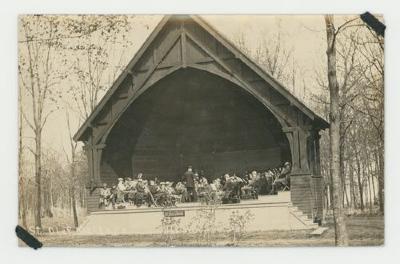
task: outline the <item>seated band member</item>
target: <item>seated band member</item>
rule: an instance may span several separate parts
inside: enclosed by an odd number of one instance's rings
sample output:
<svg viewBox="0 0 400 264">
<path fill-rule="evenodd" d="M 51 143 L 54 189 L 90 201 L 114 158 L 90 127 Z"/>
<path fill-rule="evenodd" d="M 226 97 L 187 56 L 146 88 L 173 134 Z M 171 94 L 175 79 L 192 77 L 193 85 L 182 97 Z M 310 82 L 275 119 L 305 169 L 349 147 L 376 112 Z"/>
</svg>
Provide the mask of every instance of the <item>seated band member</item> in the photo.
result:
<svg viewBox="0 0 400 264">
<path fill-rule="evenodd" d="M 176 194 L 176 192 L 173 186 L 172 187 L 173 183 L 174 182 L 171 182 L 167 181 L 166 183 L 166 187 L 165 187 L 166 189 L 168 194 L 171 195 Z"/>
<path fill-rule="evenodd" d="M 111 192 L 109 188 L 108 188 L 106 183 L 104 183 L 102 188 L 100 189 L 100 193 L 99 208 L 104 208 L 108 206 L 111 199 Z"/>
<path fill-rule="evenodd" d="M 250 179 L 250 180 L 254 182 L 255 181 L 258 179 L 258 174 L 256 170 L 254 170 L 251 172 Z"/>
<path fill-rule="evenodd" d="M 230 178 L 230 175 L 228 174 L 224 174 L 221 178 L 220 184 L 221 183 L 222 190 L 225 190 L 227 183 Z"/>
<path fill-rule="evenodd" d="M 161 182 L 160 185 L 160 192 L 162 193 L 166 193 L 167 192 L 166 187 L 166 182 Z"/>
<path fill-rule="evenodd" d="M 208 181 L 206 177 L 205 176 L 201 176 L 199 181 L 202 186 L 204 186 L 208 185 Z"/>
<path fill-rule="evenodd" d="M 130 191 L 132 187 L 132 181 L 130 177 L 129 177 L 125 178 L 125 179 L 124 183 L 126 191 Z"/>
<path fill-rule="evenodd" d="M 228 174 L 226 174 L 224 175 L 225 183 L 223 187 L 224 192 L 225 191 L 230 190 L 233 185 L 233 180 L 232 182 L 230 175 Z"/>
<path fill-rule="evenodd" d="M 272 185 L 273 192 L 276 193 L 278 189 L 283 187 L 283 188 L 287 187 L 288 189 L 290 186 L 290 179 L 291 165 L 289 162 L 285 162 L 284 166 L 281 169 L 278 175 L 279 175 L 275 180 L 273 184 Z"/>
<path fill-rule="evenodd" d="M 265 189 L 265 194 L 270 194 L 272 190 L 272 184 L 274 181 L 274 175 L 270 168 L 267 170 L 266 170 L 264 174 L 265 182 L 265 186 L 264 191 Z"/>
<path fill-rule="evenodd" d="M 138 181 L 136 185 L 136 188 L 137 192 L 141 192 L 145 193 L 146 191 L 146 187 L 144 181 L 142 179 L 138 179 Z"/>
<path fill-rule="evenodd" d="M 182 182 L 178 182 L 175 187 L 176 194 L 180 196 L 182 201 L 184 202 L 188 200 L 187 194 L 187 190 L 185 186 Z"/>
<path fill-rule="evenodd" d="M 154 182 L 156 181 L 151 180 L 149 183 L 149 190 L 150 192 L 153 196 L 160 191 L 160 187 Z"/>
<path fill-rule="evenodd" d="M 230 179 L 236 186 L 235 192 L 236 190 L 236 195 L 239 196 L 241 195 L 241 189 L 244 185 L 244 181 L 234 173 L 233 172 L 233 176 Z"/>
<path fill-rule="evenodd" d="M 240 183 L 234 176 L 230 177 L 229 174 L 226 174 L 226 182 L 223 188 L 224 192 L 224 197 L 223 195 L 222 202 L 223 204 L 230 203 L 236 203 L 240 202 Z"/>
<path fill-rule="evenodd" d="M 290 162 L 285 162 L 284 166 L 281 171 L 281 177 L 285 177 L 287 181 L 288 184 L 290 184 L 290 178 L 291 166 Z"/>
</svg>

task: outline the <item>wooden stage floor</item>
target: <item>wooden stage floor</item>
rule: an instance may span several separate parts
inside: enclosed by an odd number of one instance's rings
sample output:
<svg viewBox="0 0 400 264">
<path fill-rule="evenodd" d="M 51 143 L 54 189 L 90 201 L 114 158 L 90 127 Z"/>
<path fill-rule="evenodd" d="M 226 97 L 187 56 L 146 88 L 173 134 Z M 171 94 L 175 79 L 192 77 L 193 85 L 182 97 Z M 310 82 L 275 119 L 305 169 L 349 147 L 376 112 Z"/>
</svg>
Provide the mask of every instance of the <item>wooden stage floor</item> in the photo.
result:
<svg viewBox="0 0 400 264">
<path fill-rule="evenodd" d="M 230 219 L 233 214 L 240 215 L 251 215 L 251 219 L 246 225 L 246 230 L 251 231 L 280 230 L 289 230 L 312 229 L 318 227 L 311 220 L 294 206 L 290 203 L 290 192 L 281 192 L 276 195 L 260 196 L 258 200 L 244 200 L 237 204 L 224 204 L 213 206 L 202 205 L 199 203 L 183 203 L 179 204 L 175 207 L 164 208 L 150 207 L 135 207 L 123 209 L 107 210 L 93 212 L 89 214 L 78 230 L 78 234 L 92 235 L 95 234 L 113 235 L 130 234 L 158 234 L 163 233 L 162 222 L 165 217 L 170 217 L 177 220 L 180 230 L 184 230 L 184 232 L 196 232 L 189 229 L 207 219 L 202 219 L 203 212 L 214 210 L 215 214 L 215 226 L 216 230 L 221 230 L 218 227 L 224 228 L 230 224 Z"/>
</svg>

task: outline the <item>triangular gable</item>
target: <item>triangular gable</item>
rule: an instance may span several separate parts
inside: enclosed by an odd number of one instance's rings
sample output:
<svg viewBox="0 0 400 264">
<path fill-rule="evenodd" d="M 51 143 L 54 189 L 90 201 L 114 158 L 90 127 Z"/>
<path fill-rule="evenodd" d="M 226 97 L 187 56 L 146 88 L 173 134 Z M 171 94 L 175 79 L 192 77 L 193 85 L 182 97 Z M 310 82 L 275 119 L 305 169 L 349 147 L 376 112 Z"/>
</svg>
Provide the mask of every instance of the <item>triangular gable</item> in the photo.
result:
<svg viewBox="0 0 400 264">
<path fill-rule="evenodd" d="M 278 116 L 284 119 L 287 114 L 291 112 L 289 108 L 295 107 L 301 111 L 304 115 L 321 128 L 325 128 L 329 125 L 314 113 L 289 92 L 283 86 L 264 71 L 202 19 L 197 16 L 184 17 L 174 16 L 166 16 L 160 22 L 102 99 L 88 118 L 75 135 L 74 140 L 85 140 L 87 133 L 93 129 L 92 134 L 95 140 L 101 138 L 131 103 L 143 92 L 154 83 L 180 68 L 191 67 L 209 71 L 227 79 L 255 94 L 259 97 L 266 98 L 263 103 Z M 270 87 L 266 90 L 265 82 Z M 277 101 L 275 106 L 271 101 Z M 276 107 L 280 104 L 285 106 Z"/>
</svg>

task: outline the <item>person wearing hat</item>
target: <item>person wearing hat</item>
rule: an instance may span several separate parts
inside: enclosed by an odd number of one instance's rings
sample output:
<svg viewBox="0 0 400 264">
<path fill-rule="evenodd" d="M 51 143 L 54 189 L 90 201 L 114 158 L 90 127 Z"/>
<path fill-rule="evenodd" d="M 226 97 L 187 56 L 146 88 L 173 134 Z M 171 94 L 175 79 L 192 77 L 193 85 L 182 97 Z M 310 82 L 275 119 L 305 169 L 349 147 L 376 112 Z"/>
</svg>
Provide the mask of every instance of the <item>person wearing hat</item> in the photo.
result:
<svg viewBox="0 0 400 264">
<path fill-rule="evenodd" d="M 154 178 L 154 181 L 157 186 L 160 182 L 157 176 Z"/>
<path fill-rule="evenodd" d="M 285 175 L 289 174 L 291 170 L 291 166 L 290 162 L 285 162 L 283 168 L 281 170 L 281 175 Z"/>
<path fill-rule="evenodd" d="M 175 194 L 175 189 L 173 187 L 173 182 L 171 182 L 167 181 L 166 184 L 166 189 L 169 195 L 171 195 Z"/>
<path fill-rule="evenodd" d="M 182 180 L 185 184 L 186 190 L 187 190 L 187 194 L 188 202 L 193 202 L 195 198 L 194 193 L 195 184 L 194 179 L 194 175 L 192 170 L 192 166 L 188 166 L 188 168 L 186 172 L 184 174 Z"/>
<path fill-rule="evenodd" d="M 194 175 L 194 179 L 195 181 L 199 181 L 199 174 L 196 170 L 193 175 Z"/>
<path fill-rule="evenodd" d="M 165 192 L 166 190 L 166 182 L 161 182 L 160 185 L 160 190 L 161 192 Z"/>
<path fill-rule="evenodd" d="M 258 174 L 256 170 L 253 170 L 251 173 L 250 178 L 253 182 L 254 181 L 258 180 Z"/>
<path fill-rule="evenodd" d="M 180 196 L 180 200 L 182 201 L 186 201 L 188 200 L 187 195 L 187 190 L 184 184 L 180 181 L 176 183 L 175 190 L 176 194 Z"/>
<path fill-rule="evenodd" d="M 156 194 L 160 191 L 160 187 L 154 182 L 156 181 L 151 180 L 149 184 L 149 189 L 150 193 L 154 196 Z"/>
<path fill-rule="evenodd" d="M 145 187 L 144 183 L 142 179 L 138 179 L 138 181 L 136 185 L 136 190 L 139 192 L 145 192 Z"/>
<path fill-rule="evenodd" d="M 124 183 L 124 184 L 126 188 L 126 190 L 128 190 L 132 187 L 130 185 L 131 183 L 131 178 L 130 177 L 126 177 Z"/>
</svg>

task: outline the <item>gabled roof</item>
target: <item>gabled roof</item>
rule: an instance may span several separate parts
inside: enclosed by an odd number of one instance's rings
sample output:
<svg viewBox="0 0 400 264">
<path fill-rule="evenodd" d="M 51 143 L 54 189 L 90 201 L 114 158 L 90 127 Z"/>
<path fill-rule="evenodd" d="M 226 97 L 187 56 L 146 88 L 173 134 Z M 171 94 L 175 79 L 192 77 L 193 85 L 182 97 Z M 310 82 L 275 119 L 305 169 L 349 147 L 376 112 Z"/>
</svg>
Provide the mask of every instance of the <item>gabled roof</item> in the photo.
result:
<svg viewBox="0 0 400 264">
<path fill-rule="evenodd" d="M 231 52 L 235 55 L 235 57 L 245 64 L 283 96 L 293 105 L 295 106 L 318 125 L 322 129 L 328 128 L 329 124 L 322 118 L 315 113 L 291 93 L 279 82 L 262 69 L 258 64 L 253 61 L 233 44 L 203 19 L 199 16 L 195 15 L 190 15 L 188 16 L 216 39 Z M 81 140 L 86 131 L 92 127 L 92 123 L 96 117 L 107 103 L 130 72 L 130 71 L 140 59 L 151 44 L 172 16 L 168 15 L 162 19 L 137 52 L 110 88 L 103 97 L 90 115 L 81 126 L 74 136 L 75 141 Z"/>
<path fill-rule="evenodd" d="M 203 19 L 199 16 L 193 16 L 192 18 L 197 22 L 210 33 L 226 47 L 232 52 L 244 63 L 254 71 L 273 87 L 290 101 L 294 105 L 304 112 L 308 116 L 314 121 L 321 122 L 322 128 L 329 128 L 329 123 L 309 108 L 289 91 L 284 85 L 274 78 L 268 73 L 262 69 L 259 65 L 252 60 L 238 48 L 230 41 L 221 34 L 213 27 Z"/>
</svg>

